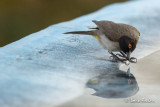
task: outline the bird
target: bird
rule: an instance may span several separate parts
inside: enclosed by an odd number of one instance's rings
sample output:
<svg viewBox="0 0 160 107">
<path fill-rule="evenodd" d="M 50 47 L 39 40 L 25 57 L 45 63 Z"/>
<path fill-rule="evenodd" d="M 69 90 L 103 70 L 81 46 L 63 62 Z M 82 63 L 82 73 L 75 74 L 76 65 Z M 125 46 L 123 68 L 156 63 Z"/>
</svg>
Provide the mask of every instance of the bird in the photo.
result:
<svg viewBox="0 0 160 107">
<path fill-rule="evenodd" d="M 121 23 L 116 23 L 112 21 L 105 20 L 99 21 L 93 20 L 92 22 L 96 24 L 96 27 L 92 28 L 89 28 L 92 30 L 86 31 L 77 31 L 67 32 L 63 34 L 78 34 L 87 35 L 91 35 L 97 39 L 102 47 L 110 53 L 114 59 L 118 60 L 122 62 L 126 61 L 127 60 L 131 62 L 133 61 L 130 59 L 137 59 L 133 57 L 130 57 L 131 53 L 135 50 L 137 44 L 140 36 L 140 32 L 134 27 L 130 25 Z M 119 52 L 122 54 L 115 54 L 112 52 Z"/>
</svg>

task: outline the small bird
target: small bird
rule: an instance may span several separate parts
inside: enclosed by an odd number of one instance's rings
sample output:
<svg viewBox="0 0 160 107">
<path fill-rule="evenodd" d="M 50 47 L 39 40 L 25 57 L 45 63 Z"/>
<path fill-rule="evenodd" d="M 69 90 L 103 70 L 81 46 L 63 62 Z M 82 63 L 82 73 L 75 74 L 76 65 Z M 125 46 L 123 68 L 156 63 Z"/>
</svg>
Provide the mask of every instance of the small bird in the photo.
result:
<svg viewBox="0 0 160 107">
<path fill-rule="evenodd" d="M 87 31 L 81 31 L 67 32 L 63 34 L 76 34 L 91 35 L 95 37 L 103 47 L 105 49 L 111 54 L 113 58 L 122 62 L 126 61 L 127 60 L 131 62 L 133 61 L 130 59 L 137 59 L 133 57 L 130 57 L 130 55 L 135 49 L 139 39 L 140 33 L 135 27 L 126 24 L 111 22 L 113 21 L 99 21 L 93 20 L 93 22 L 98 26 L 94 28 L 89 28 L 93 30 Z M 119 52 L 122 54 L 116 54 L 116 55 L 112 52 Z"/>
</svg>

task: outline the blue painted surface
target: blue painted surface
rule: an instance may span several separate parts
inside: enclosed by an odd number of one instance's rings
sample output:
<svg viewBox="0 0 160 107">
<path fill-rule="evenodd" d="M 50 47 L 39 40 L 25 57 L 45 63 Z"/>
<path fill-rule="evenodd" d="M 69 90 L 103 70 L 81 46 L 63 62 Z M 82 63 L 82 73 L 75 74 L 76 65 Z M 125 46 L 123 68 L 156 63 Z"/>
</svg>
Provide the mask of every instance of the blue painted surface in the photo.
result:
<svg viewBox="0 0 160 107">
<path fill-rule="evenodd" d="M 139 29 L 141 33 L 140 40 L 136 49 L 132 56 L 136 56 L 137 58 L 141 58 L 154 52 L 160 49 L 159 45 L 160 35 L 160 23 L 160 9 L 159 5 L 160 1 L 156 0 L 141 0 L 139 1 L 132 1 L 116 4 L 111 5 L 103 8 L 93 13 L 75 19 L 67 22 L 65 22 L 51 26 L 41 31 L 32 34 L 20 40 L 0 48 L 0 87 L 0 106 L 7 107 L 13 106 L 14 107 L 28 107 L 55 106 L 61 104 L 77 97 L 81 95 L 85 86 L 86 82 L 91 78 L 105 72 L 113 71 L 120 66 L 105 60 L 109 58 L 109 55 L 98 43 L 96 39 L 90 36 L 82 35 L 66 35 L 62 33 L 69 31 L 82 30 L 86 30 L 90 27 L 95 27 L 94 23 L 92 23 L 92 20 L 111 20 L 116 22 L 129 24 Z"/>
</svg>

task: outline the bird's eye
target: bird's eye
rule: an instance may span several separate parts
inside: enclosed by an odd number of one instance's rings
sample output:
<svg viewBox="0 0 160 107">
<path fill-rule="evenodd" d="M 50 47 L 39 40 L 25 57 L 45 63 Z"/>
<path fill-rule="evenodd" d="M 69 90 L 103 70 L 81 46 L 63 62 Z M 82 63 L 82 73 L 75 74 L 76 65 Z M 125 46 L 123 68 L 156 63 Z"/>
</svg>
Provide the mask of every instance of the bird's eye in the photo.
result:
<svg viewBox="0 0 160 107">
<path fill-rule="evenodd" d="M 132 47 L 131 43 L 130 45 L 129 43 L 128 48 L 131 49 Z"/>
</svg>

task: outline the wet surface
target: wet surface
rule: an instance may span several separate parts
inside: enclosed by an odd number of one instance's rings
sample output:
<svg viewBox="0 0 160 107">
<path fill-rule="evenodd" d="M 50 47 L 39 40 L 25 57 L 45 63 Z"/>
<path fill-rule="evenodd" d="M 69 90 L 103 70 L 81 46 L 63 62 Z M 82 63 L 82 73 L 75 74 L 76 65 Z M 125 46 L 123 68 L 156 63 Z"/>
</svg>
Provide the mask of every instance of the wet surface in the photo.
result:
<svg viewBox="0 0 160 107">
<path fill-rule="evenodd" d="M 113 73 L 105 74 L 100 75 L 92 78 L 88 81 L 86 85 L 87 87 L 95 90 L 96 92 L 92 95 L 101 97 L 106 98 L 125 98 L 135 95 L 139 90 L 139 89 L 136 79 L 133 74 L 130 74 L 130 76 L 127 75 L 125 71 L 119 70 L 117 68 L 117 71 Z"/>
</svg>

